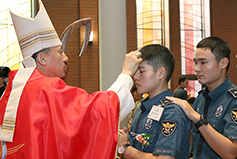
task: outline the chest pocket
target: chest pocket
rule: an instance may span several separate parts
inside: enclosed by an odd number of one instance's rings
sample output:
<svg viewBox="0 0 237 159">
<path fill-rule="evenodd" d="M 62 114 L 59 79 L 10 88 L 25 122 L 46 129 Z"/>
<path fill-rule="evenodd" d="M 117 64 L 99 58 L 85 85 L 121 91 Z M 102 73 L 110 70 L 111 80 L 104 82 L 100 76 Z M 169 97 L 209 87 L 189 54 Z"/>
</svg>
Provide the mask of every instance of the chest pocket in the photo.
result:
<svg viewBox="0 0 237 159">
<path fill-rule="evenodd" d="M 209 123 L 215 130 L 222 134 L 224 130 L 225 124 L 225 122 L 223 118 L 225 114 L 223 114 L 219 117 L 216 117 L 215 114 L 212 114 L 210 118 Z"/>
<path fill-rule="evenodd" d="M 156 143 L 158 137 L 158 133 L 160 130 L 160 122 L 158 122 L 154 120 L 147 118 L 146 117 L 146 121 L 145 119 L 142 123 L 141 133 L 142 132 L 146 134 L 152 135 L 151 139 L 148 140 L 149 144 L 148 146 L 144 146 L 143 149 L 144 152 L 153 152 L 154 146 Z M 142 144 L 139 145 L 142 147 Z"/>
<path fill-rule="evenodd" d="M 225 117 L 227 115 L 228 107 L 229 104 L 233 98 L 219 98 L 214 104 L 213 102 L 213 106 L 212 108 L 208 108 L 210 109 L 208 115 L 209 123 L 214 129 L 220 133 L 222 133 L 224 132 L 224 128 L 226 124 Z"/>
</svg>

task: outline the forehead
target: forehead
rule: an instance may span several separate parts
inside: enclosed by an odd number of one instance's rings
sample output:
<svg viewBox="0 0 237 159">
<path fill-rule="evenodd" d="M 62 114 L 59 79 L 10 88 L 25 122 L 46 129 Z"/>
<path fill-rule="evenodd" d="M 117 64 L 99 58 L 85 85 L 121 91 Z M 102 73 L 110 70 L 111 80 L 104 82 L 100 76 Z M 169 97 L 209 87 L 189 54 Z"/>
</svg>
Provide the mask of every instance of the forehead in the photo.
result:
<svg viewBox="0 0 237 159">
<path fill-rule="evenodd" d="M 197 48 L 194 55 L 194 61 L 203 60 L 210 60 L 214 58 L 215 60 L 215 57 L 213 53 L 212 53 L 210 49 L 201 48 Z"/>
<path fill-rule="evenodd" d="M 142 62 L 138 67 L 139 70 L 142 71 L 149 71 L 147 72 L 151 71 L 154 71 L 153 67 L 146 62 L 148 61 L 142 61 Z"/>
<path fill-rule="evenodd" d="M 150 66 L 151 67 L 148 63 L 147 65 L 147 61 L 143 60 L 140 64 L 138 68 L 145 68 Z"/>
<path fill-rule="evenodd" d="M 58 50 L 62 49 L 62 45 L 60 45 L 58 46 L 52 47 L 49 49 L 54 50 Z"/>
</svg>

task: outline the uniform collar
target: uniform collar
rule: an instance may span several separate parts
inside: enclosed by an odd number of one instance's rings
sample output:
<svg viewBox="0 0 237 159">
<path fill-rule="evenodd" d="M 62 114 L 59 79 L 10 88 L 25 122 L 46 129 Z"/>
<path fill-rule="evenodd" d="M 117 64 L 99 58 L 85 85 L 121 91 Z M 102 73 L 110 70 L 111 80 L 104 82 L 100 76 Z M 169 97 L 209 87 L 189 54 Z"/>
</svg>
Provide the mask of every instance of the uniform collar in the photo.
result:
<svg viewBox="0 0 237 159">
<path fill-rule="evenodd" d="M 183 89 L 185 89 L 181 86 L 178 87 Z"/>
<path fill-rule="evenodd" d="M 161 104 L 160 101 L 160 100 L 165 99 L 166 96 L 172 96 L 171 90 L 169 89 L 157 95 L 151 99 L 148 98 L 150 97 L 148 97 L 142 101 L 141 100 L 141 105 L 142 103 L 149 112 L 150 110 L 151 109 L 153 105 L 157 105 Z"/>
<path fill-rule="evenodd" d="M 228 76 L 227 75 L 227 79 L 221 84 L 211 92 L 207 94 L 211 97 L 211 98 L 214 102 L 216 100 L 223 94 L 225 94 L 223 93 L 227 91 L 232 84 Z M 204 91 L 204 92 L 206 91 L 208 90 L 205 90 L 209 88 L 207 86 Z"/>
</svg>

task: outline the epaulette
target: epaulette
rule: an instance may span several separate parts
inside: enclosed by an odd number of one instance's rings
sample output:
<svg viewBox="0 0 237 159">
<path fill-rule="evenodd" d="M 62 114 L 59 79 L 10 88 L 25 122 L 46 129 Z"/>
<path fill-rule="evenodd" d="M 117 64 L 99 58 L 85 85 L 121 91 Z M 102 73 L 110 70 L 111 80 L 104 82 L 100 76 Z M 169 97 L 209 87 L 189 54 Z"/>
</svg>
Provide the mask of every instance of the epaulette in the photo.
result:
<svg viewBox="0 0 237 159">
<path fill-rule="evenodd" d="M 229 89 L 228 92 L 235 98 L 237 98 L 237 89 L 235 88 L 231 88 L 233 89 Z"/>
<path fill-rule="evenodd" d="M 173 102 L 167 99 L 162 99 L 164 100 L 160 100 L 162 106 L 165 106 L 169 104 L 173 103 Z"/>
</svg>

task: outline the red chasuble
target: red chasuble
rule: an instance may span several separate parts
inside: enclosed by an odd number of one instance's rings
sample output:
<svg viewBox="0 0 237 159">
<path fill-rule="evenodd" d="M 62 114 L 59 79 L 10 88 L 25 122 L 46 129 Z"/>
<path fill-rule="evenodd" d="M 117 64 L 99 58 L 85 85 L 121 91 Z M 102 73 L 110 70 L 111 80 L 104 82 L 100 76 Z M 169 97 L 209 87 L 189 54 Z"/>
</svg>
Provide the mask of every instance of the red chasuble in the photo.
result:
<svg viewBox="0 0 237 159">
<path fill-rule="evenodd" d="M 74 159 L 111 159 L 115 158 L 116 152 L 116 146 L 118 138 L 119 108 L 119 100 L 116 92 L 110 91 L 96 92 L 90 95 L 84 90 L 79 88 L 65 85 L 65 82 L 58 78 L 47 77 L 41 73 L 37 68 L 35 70 L 28 81 L 23 91 L 19 104 L 16 121 L 16 126 L 13 141 L 12 143 L 6 141 L 7 149 L 7 155 L 6 159 Z M 12 71 L 9 75 L 9 81 L 6 92 L 0 102 L 0 125 L 2 125 L 7 101 L 11 91 L 12 81 L 17 71 Z"/>
</svg>

